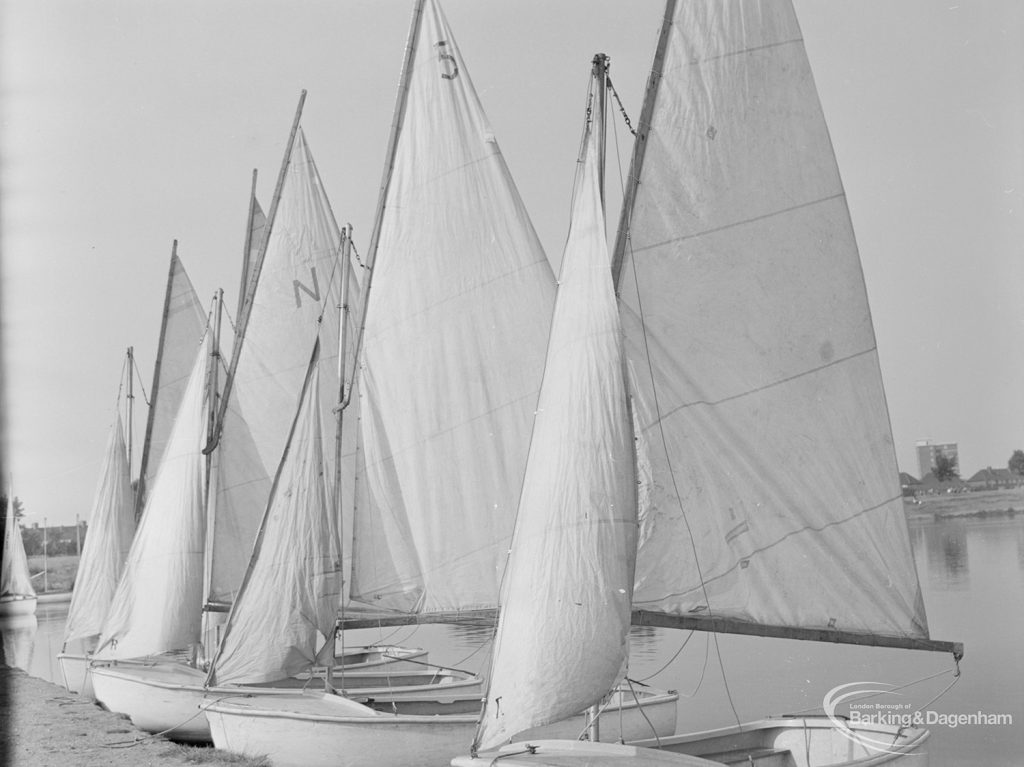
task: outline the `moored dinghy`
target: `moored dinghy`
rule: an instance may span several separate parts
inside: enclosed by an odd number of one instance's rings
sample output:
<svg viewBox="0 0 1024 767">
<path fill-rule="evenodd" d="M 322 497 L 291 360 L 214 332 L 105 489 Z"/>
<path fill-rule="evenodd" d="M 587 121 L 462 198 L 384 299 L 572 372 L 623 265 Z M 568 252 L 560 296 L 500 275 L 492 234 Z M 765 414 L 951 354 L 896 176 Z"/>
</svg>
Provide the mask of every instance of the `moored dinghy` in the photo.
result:
<svg viewBox="0 0 1024 767">
<path fill-rule="evenodd" d="M 88 677 L 89 657 L 94 650 L 130 548 L 136 521 L 142 510 L 148 487 L 153 483 L 196 356 L 198 344 L 206 326 L 206 315 L 178 254 L 176 240 L 172 248 L 150 397 L 150 402 L 136 494 L 131 493 L 131 455 L 118 459 L 110 452 L 116 448 L 110 444 L 89 521 L 89 531 L 83 551 L 68 616 L 62 651 L 57 656 L 65 686 L 71 691 L 92 696 Z M 130 401 L 133 371 L 129 370 L 127 384 Z M 127 453 L 122 439 L 118 452 Z"/>
<path fill-rule="evenodd" d="M 2 561 L 0 565 L 0 617 L 34 615 L 36 609 L 37 597 L 32 585 L 20 527 L 15 517 L 13 506 L 13 493 L 4 504 L 4 517 Z"/>
</svg>

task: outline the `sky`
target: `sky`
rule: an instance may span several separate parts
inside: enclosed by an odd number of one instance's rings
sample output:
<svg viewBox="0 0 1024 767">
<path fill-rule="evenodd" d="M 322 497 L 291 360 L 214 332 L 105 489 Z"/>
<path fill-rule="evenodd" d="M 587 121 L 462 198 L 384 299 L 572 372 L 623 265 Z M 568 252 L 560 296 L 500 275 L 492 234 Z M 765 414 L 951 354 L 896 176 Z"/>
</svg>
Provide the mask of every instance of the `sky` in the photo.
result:
<svg viewBox="0 0 1024 767">
<path fill-rule="evenodd" d="M 5 488 L 22 498 L 30 523 L 69 524 L 88 515 L 116 402 L 125 347 L 132 346 L 147 390 L 152 374 L 168 260 L 173 240 L 203 302 L 223 286 L 229 308 L 235 305 L 252 168 L 259 169 L 258 196 L 268 206 L 299 92 L 309 90 L 302 123 L 339 222 L 352 222 L 357 249 L 368 244 L 412 4 L 411 0 L 185 0 L 142 2 L 135 0 L 0 0 L 0 292 L 7 404 Z M 1024 442 L 1024 108 L 1024 5 L 1016 0 L 794 0 L 842 176 L 863 262 L 900 468 L 917 475 L 914 441 L 958 442 L 962 475 L 1005 462 Z M 444 8 L 494 132 L 549 256 L 557 258 L 563 243 L 591 57 L 599 51 L 611 55 L 611 78 L 631 119 L 636 123 L 663 8 L 661 0 L 444 0 Z M 632 139 L 618 120 L 609 142 L 609 219 L 617 221 L 618 171 L 625 175 Z M 144 406 L 136 419 L 137 446 L 144 426 Z"/>
</svg>

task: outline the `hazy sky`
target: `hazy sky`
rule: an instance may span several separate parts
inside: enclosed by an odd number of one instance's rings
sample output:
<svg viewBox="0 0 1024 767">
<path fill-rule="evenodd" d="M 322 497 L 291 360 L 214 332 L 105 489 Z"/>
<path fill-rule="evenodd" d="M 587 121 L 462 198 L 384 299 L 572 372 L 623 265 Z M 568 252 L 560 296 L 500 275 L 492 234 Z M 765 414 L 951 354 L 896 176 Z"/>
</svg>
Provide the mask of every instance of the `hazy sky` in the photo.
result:
<svg viewBox="0 0 1024 767">
<path fill-rule="evenodd" d="M 124 348 L 133 344 L 148 389 L 172 239 L 204 302 L 222 285 L 234 307 L 252 167 L 260 170 L 259 195 L 267 206 L 300 89 L 309 89 L 303 125 L 339 221 L 354 224 L 357 248 L 367 246 L 412 0 L 273 1 L 0 0 L 0 234 L 11 478 L 32 522 L 68 523 L 89 510 L 115 402 Z M 1024 90 L 1024 4 L 1015 0 L 795 0 L 840 167 L 862 256 L 901 469 L 915 473 L 914 440 L 957 441 L 964 476 L 988 465 L 1003 466 L 1014 448 L 1024 448 Z M 599 50 L 612 56 L 612 79 L 635 123 L 662 11 L 662 0 L 444 0 L 447 16 L 506 158 L 549 255 L 561 253 L 591 56 Z M 632 140 L 618 121 L 619 150 L 625 171 Z M 611 140 L 609 183 L 616 188 L 616 144 Z M 609 217 L 617 219 L 613 188 Z"/>
</svg>

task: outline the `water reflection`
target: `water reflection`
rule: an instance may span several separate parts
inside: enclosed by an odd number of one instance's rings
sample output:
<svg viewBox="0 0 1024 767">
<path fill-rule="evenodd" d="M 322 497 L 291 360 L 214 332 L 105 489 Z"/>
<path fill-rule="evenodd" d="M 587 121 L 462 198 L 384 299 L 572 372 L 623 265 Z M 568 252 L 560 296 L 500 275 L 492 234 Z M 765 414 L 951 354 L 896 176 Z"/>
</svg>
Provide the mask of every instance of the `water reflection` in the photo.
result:
<svg viewBox="0 0 1024 767">
<path fill-rule="evenodd" d="M 3 664 L 9 667 L 17 668 L 27 671 L 31 669 L 35 645 L 35 638 L 38 626 L 36 615 L 16 616 L 0 619 L 0 634 L 2 638 Z"/>
<path fill-rule="evenodd" d="M 967 521 L 958 519 L 932 522 L 915 522 L 911 524 L 912 544 L 919 572 L 925 570 L 930 586 L 943 590 L 958 591 L 967 591 L 970 587 L 970 573 L 967 536 Z M 926 566 L 922 568 L 922 556 Z"/>
</svg>

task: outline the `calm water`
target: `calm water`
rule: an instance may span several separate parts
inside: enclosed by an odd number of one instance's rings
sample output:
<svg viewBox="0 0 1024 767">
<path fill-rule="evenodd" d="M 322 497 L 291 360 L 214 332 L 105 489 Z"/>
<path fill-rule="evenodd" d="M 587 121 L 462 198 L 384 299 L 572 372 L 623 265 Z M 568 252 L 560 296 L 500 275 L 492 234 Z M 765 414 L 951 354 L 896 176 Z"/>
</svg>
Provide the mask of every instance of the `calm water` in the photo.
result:
<svg viewBox="0 0 1024 767">
<path fill-rule="evenodd" d="M 932 725 L 929 749 L 932 767 L 1024 765 L 1024 517 L 911 523 L 911 536 L 933 638 L 965 642 L 962 677 L 935 702 L 929 702 L 954 680 L 952 658 L 944 654 L 721 635 L 717 639 L 707 634 L 645 628 L 633 629 L 630 677 L 656 686 L 680 691 L 679 731 L 708 729 L 776 714 L 819 710 L 824 695 L 835 686 L 859 681 L 902 685 L 936 674 L 940 675 L 901 690 L 901 700 L 941 715 L 988 713 L 1012 715 L 1012 725 Z M 476 671 L 486 665 L 488 626 L 411 626 L 393 630 L 352 632 L 352 644 L 381 641 L 427 647 L 436 662 Z M 3 629 L 5 655 L 36 676 L 60 682 L 56 660 L 68 605 L 38 605 L 37 623 Z"/>
</svg>

